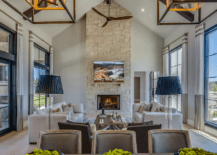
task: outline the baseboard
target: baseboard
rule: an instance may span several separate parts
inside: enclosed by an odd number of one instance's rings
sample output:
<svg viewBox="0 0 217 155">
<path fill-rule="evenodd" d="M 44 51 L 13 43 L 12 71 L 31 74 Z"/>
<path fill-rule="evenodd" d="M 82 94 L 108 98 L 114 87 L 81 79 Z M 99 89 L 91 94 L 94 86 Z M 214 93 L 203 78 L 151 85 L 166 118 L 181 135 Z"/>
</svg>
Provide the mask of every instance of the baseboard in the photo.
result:
<svg viewBox="0 0 217 155">
<path fill-rule="evenodd" d="M 187 119 L 187 124 L 188 124 L 192 126 L 194 126 L 194 121 L 193 121 L 189 119 Z"/>
</svg>

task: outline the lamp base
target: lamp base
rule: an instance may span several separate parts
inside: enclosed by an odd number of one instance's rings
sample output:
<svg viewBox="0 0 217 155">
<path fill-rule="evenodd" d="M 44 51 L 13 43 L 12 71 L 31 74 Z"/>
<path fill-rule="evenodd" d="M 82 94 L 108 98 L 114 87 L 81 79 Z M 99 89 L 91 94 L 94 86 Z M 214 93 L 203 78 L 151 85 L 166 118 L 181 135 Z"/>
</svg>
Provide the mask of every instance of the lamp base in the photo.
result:
<svg viewBox="0 0 217 155">
<path fill-rule="evenodd" d="M 172 98 L 170 94 L 168 97 L 168 110 L 167 114 L 168 124 L 168 129 L 172 129 Z"/>
<path fill-rule="evenodd" d="M 49 96 L 48 98 L 47 96 L 47 107 L 49 111 L 48 116 L 47 122 L 48 120 L 47 125 L 48 123 L 48 130 L 51 130 L 51 126 L 53 119 L 52 121 L 52 116 L 50 115 L 54 112 L 52 111 L 53 105 L 53 97 Z"/>
</svg>

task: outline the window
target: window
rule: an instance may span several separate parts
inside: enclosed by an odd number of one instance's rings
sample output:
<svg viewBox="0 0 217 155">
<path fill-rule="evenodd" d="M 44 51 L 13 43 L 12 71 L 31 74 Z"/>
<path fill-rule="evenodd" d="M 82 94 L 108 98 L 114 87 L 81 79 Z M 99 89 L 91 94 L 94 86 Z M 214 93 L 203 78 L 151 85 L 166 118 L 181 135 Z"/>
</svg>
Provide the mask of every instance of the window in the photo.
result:
<svg viewBox="0 0 217 155">
<path fill-rule="evenodd" d="M 0 112 L 1 116 L 0 121 L 0 136 L 5 134 L 6 133 L 16 129 L 17 118 L 16 99 L 16 32 L 1 23 L 0 24 Z"/>
<path fill-rule="evenodd" d="M 159 102 L 158 101 L 158 95 L 154 94 L 156 93 L 157 81 L 158 77 L 158 73 L 156 72 L 151 72 L 149 76 L 150 80 L 150 94 L 149 92 L 150 96 L 150 102 L 153 101 Z"/>
<path fill-rule="evenodd" d="M 49 75 L 49 53 L 44 49 L 39 46 L 40 45 L 35 44 L 34 55 L 34 91 L 36 87 L 39 79 L 40 75 Z M 46 97 L 48 97 L 48 94 L 42 94 L 34 93 L 34 108 L 37 109 L 42 109 L 47 107 L 47 104 Z"/>
<path fill-rule="evenodd" d="M 217 127 L 217 26 L 215 26 L 205 31 L 205 66 L 204 64 L 205 68 L 205 92 L 205 123 L 208 125 Z"/>
<path fill-rule="evenodd" d="M 181 83 L 181 75 L 182 59 L 182 46 L 180 46 L 174 49 L 169 52 L 169 72 L 170 76 L 179 76 L 180 81 Z M 177 109 L 180 113 L 181 111 L 181 95 L 172 95 L 172 107 Z"/>
</svg>

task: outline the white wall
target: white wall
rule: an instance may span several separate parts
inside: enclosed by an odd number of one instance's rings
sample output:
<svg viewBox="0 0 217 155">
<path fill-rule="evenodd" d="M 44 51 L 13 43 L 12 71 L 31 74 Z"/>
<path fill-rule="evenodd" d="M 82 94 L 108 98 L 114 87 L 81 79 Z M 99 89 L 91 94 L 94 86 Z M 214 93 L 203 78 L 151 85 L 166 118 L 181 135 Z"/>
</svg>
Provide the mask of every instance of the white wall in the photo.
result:
<svg viewBox="0 0 217 155">
<path fill-rule="evenodd" d="M 14 18 L 18 21 L 23 24 L 23 28 L 24 46 L 24 55 L 23 59 L 24 67 L 24 73 L 23 78 L 24 84 L 23 89 L 24 87 L 24 95 L 23 108 L 24 126 L 28 125 L 27 124 L 28 110 L 28 98 L 29 90 L 28 81 L 29 73 L 28 75 L 29 57 L 29 30 L 30 30 L 45 40 L 50 44 L 52 44 L 52 38 L 45 32 L 39 28 L 38 27 L 37 25 L 34 25 L 27 21 L 23 20 L 23 17 L 22 17 L 12 9 L 5 4 L 4 2 L 0 1 L 0 9 L 2 10 Z M 16 23 L 1 12 L 0 13 L 0 22 L 14 30 L 16 30 Z M 35 42 L 38 44 L 43 47 L 47 49 L 49 49 L 49 47 L 38 39 L 36 37 Z"/>
<path fill-rule="evenodd" d="M 64 31 L 55 37 L 53 38 L 54 56 L 54 75 L 58 75 L 62 77 L 61 78 L 63 86 L 64 94 L 62 95 L 55 95 L 54 99 L 54 103 L 57 103 L 63 101 L 74 104 L 84 103 L 84 108 L 86 104 L 86 18 L 82 18 L 81 20 L 77 21 L 77 23 L 68 28 Z"/>
<path fill-rule="evenodd" d="M 134 72 L 134 77 L 140 77 L 140 101 L 147 101 L 145 102 L 149 103 L 149 73 L 151 72 Z"/>
<path fill-rule="evenodd" d="M 194 93 L 195 91 L 194 81 L 195 69 L 195 55 L 194 57 L 195 51 L 195 25 L 187 26 L 181 25 L 183 26 L 175 26 L 177 27 L 175 31 L 171 32 L 171 34 L 167 37 L 165 38 L 164 43 L 165 46 L 184 34 L 184 33 L 188 33 L 188 122 L 193 122 L 189 124 L 193 124 L 195 111 Z M 207 29 L 217 24 L 217 14 L 213 16 L 205 22 L 205 29 Z M 206 7 L 204 5 L 202 10 L 206 10 L 202 12 L 203 16 L 203 18 L 211 12 L 212 12 L 215 7 L 216 10 L 216 3 L 214 4 L 208 8 Z M 180 40 L 171 46 L 175 47 L 181 44 L 181 40 Z M 197 16 L 194 17 L 197 19 Z M 202 62 L 200 63 L 205 63 L 203 62 Z"/>
<path fill-rule="evenodd" d="M 54 74 L 61 76 L 63 84 L 64 94 L 62 95 L 55 96 L 54 101 L 55 103 L 63 101 L 74 104 L 82 103 L 86 104 L 86 66 L 85 68 L 86 63 L 85 59 L 86 49 L 86 44 L 85 46 L 86 38 L 86 31 L 85 24 L 86 26 L 85 17 L 83 19 L 70 27 L 60 34 L 53 38 L 54 54 Z M 131 56 L 132 66 L 132 77 L 134 77 L 134 72 L 147 71 L 158 71 L 162 74 L 163 67 L 162 69 L 163 63 L 162 59 L 163 55 L 162 53 L 164 40 L 156 34 L 138 22 L 134 19 L 132 19 L 132 52 Z M 134 92 L 134 78 L 132 78 L 132 92 Z M 134 102 L 134 93 L 130 93 L 133 94 L 132 99 L 132 103 Z"/>
<path fill-rule="evenodd" d="M 163 71 L 163 53 L 164 39 L 159 36 L 133 18 L 132 21 L 132 39 L 131 66 L 131 71 L 132 75 L 130 76 L 134 77 L 134 72 L 154 71 L 158 71 L 161 75 Z M 132 78 L 132 87 L 131 89 L 134 93 L 134 78 Z M 134 102 L 133 100 L 134 98 L 134 94 L 133 92 L 132 94 L 132 103 Z"/>
</svg>

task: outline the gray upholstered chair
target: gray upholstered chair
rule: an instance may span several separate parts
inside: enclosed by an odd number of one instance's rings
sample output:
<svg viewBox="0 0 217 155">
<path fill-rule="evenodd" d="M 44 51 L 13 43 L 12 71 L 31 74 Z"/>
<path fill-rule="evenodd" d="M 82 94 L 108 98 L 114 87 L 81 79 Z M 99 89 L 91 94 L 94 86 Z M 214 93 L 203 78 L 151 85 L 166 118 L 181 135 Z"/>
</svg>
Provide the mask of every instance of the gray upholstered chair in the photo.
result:
<svg viewBox="0 0 217 155">
<path fill-rule="evenodd" d="M 100 131 L 96 131 L 93 135 L 92 144 L 92 154 L 102 154 L 109 151 L 110 150 L 119 149 L 123 149 L 124 151 L 128 151 L 132 153 L 137 153 L 136 134 L 134 131 L 130 131 L 110 130 L 98 130 Z"/>
<path fill-rule="evenodd" d="M 75 130 L 55 130 L 51 131 L 43 131 L 39 132 L 38 147 L 40 149 L 53 149 L 58 150 L 65 154 L 82 154 L 81 147 L 82 149 L 81 140 L 81 131 Z"/>
<path fill-rule="evenodd" d="M 191 148 L 191 144 L 189 136 L 189 132 L 186 130 L 150 130 L 148 134 L 148 139 L 149 153 L 174 153 L 178 151 L 179 149 L 184 148 L 186 147 Z"/>
</svg>

